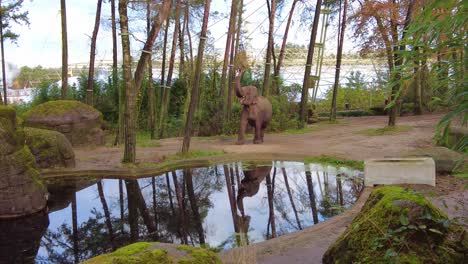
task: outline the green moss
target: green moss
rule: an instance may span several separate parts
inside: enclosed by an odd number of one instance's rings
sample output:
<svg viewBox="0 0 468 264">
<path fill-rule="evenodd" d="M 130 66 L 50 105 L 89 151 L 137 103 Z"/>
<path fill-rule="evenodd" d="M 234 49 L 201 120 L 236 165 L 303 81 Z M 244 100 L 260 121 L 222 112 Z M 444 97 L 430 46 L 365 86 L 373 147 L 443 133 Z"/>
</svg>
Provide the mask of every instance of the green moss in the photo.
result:
<svg viewBox="0 0 468 264">
<path fill-rule="evenodd" d="M 31 109 L 24 114 L 25 120 L 33 116 L 37 117 L 52 116 L 61 116 L 66 113 L 80 108 L 90 112 L 98 112 L 93 107 L 78 101 L 66 100 L 59 100 L 57 101 L 50 101 L 36 106 Z"/>
<path fill-rule="evenodd" d="M 155 243 L 143 242 L 139 242 L 119 249 L 114 252 L 96 257 L 85 261 L 84 264 L 170 264 L 174 263 L 185 264 L 216 264 L 221 263 L 220 261 L 214 252 L 206 249 L 187 246 L 185 245 L 177 246 L 177 250 L 186 252 L 191 257 L 176 257 L 170 256 L 166 250 L 160 249 L 148 249 Z"/>
<path fill-rule="evenodd" d="M 184 251 L 191 255 L 191 258 L 182 258 L 178 259 L 178 263 L 181 264 L 221 264 L 221 262 L 217 256 L 216 257 L 216 253 L 210 250 L 202 248 L 196 247 L 192 247 L 185 245 L 181 245 L 176 248 L 180 250 Z"/>
<path fill-rule="evenodd" d="M 85 264 L 154 264 L 169 264 L 173 263 L 172 259 L 168 255 L 166 251 L 160 249 L 152 250 L 147 250 L 148 247 L 154 243 L 147 242 L 138 242 L 119 249 L 114 252 L 96 257 L 83 262 Z"/>
<path fill-rule="evenodd" d="M 379 136 L 396 134 L 406 132 L 412 130 L 412 127 L 407 125 L 400 125 L 402 126 L 397 126 L 393 127 L 387 126 L 383 128 L 367 129 L 358 131 L 357 133 L 360 134 L 370 136 Z"/>
<path fill-rule="evenodd" d="M 323 156 L 313 157 L 308 157 L 304 159 L 305 164 L 306 163 L 317 163 L 334 166 L 335 167 L 346 167 L 358 170 L 364 170 L 364 163 L 365 162 L 361 161 L 342 159 L 337 157 L 329 156 L 321 155 Z"/>
<path fill-rule="evenodd" d="M 408 190 L 398 187 L 387 186 L 374 190 L 359 214 L 343 234 L 327 251 L 323 258 L 323 263 L 453 263 L 461 263 L 468 252 L 468 238 L 464 234 L 464 229 L 451 223 L 445 214 L 420 195 Z"/>
<path fill-rule="evenodd" d="M 14 108 L 8 106 L 0 105 L 0 117 L 7 118 L 5 119 L 11 120 L 15 120 L 16 118 L 16 112 Z"/>
</svg>

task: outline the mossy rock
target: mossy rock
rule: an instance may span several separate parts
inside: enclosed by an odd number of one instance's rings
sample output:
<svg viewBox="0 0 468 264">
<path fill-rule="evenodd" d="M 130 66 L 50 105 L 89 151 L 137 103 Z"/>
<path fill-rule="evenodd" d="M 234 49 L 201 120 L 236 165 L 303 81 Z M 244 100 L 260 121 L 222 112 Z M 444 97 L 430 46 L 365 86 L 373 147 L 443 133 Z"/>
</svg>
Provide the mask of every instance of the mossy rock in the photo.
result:
<svg viewBox="0 0 468 264">
<path fill-rule="evenodd" d="M 25 114 L 24 125 L 27 127 L 31 127 L 58 131 L 66 136 L 73 146 L 80 145 L 104 145 L 104 134 L 102 128 L 103 121 L 101 113 L 92 107 L 78 101 L 60 100 L 58 101 L 50 101 L 32 108 Z"/>
<path fill-rule="evenodd" d="M 56 131 L 33 128 L 24 128 L 26 143 L 30 149 L 35 158 L 35 163 L 38 168 L 67 167 L 72 169 L 75 165 L 75 155 L 71 144 L 64 135 Z"/>
<path fill-rule="evenodd" d="M 401 187 L 387 186 L 374 190 L 359 214 L 341 236 L 328 249 L 321 260 L 326 264 L 331 263 L 463 263 L 463 259 L 468 259 L 468 236 L 463 228 L 450 222 L 445 214 L 420 195 Z"/>
<path fill-rule="evenodd" d="M 221 262 L 218 258 L 215 253 L 209 250 L 202 248 L 162 243 L 138 242 L 119 249 L 111 253 L 98 256 L 82 263 L 87 264 L 134 264 L 177 264 L 220 264 Z"/>
<path fill-rule="evenodd" d="M 468 172 L 468 161 L 466 157 L 462 154 L 448 148 L 440 146 L 435 147 L 421 148 L 403 154 L 403 156 L 420 156 L 429 157 L 433 158 L 435 163 L 437 172 L 457 172 L 459 171 L 464 172 Z"/>
</svg>

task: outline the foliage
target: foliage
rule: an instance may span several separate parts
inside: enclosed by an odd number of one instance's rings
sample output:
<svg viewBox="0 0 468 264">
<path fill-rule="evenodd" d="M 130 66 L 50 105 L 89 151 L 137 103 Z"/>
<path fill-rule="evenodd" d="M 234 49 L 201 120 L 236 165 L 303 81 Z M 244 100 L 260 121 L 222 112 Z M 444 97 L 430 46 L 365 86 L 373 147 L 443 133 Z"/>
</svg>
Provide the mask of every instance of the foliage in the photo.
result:
<svg viewBox="0 0 468 264">
<path fill-rule="evenodd" d="M 0 6 L 1 10 L 0 9 L 1 19 L 1 24 L 3 32 L 3 38 L 1 41 L 9 40 L 15 43 L 19 36 L 18 34 L 12 31 L 12 25 L 13 23 L 21 25 L 29 25 L 28 11 L 22 12 L 20 11 L 22 7 L 24 0 L 19 0 L 17 1 L 11 1 L 7 3 Z"/>
<path fill-rule="evenodd" d="M 41 67 L 43 66 L 38 66 L 31 68 L 27 66 L 22 66 L 17 76 L 15 77 L 13 87 L 18 88 L 36 87 L 44 82 L 50 83 L 59 81 L 60 77 L 58 73 L 59 69 L 45 68 Z"/>
<path fill-rule="evenodd" d="M 413 128 L 412 127 L 407 125 L 399 125 L 401 126 L 397 126 L 391 127 L 392 126 L 387 126 L 383 128 L 373 128 L 369 129 L 361 130 L 356 133 L 369 136 L 376 136 L 391 135 L 405 132 L 409 131 Z"/>
<path fill-rule="evenodd" d="M 329 156 L 321 155 L 323 156 L 313 157 L 308 157 L 304 159 L 305 164 L 306 163 L 317 163 L 329 165 L 336 167 L 346 167 L 355 169 L 360 170 L 364 170 L 364 162 L 362 161 L 351 160 L 338 158 L 338 157 Z"/>
<path fill-rule="evenodd" d="M 345 104 L 348 103 L 351 109 L 359 109 L 363 110 L 378 106 L 383 106 L 388 96 L 388 91 L 384 85 L 384 80 L 380 80 L 381 76 L 377 74 L 378 78 L 369 83 L 364 79 L 363 74 L 359 71 L 352 71 L 348 77 L 346 77 L 346 83 L 342 86 L 339 87 L 339 91 L 337 95 L 337 115 L 346 116 L 346 114 L 338 113 L 341 111 L 346 110 Z M 330 108 L 333 94 L 333 90 L 329 89 L 324 95 L 325 99 L 318 101 L 317 106 L 318 111 L 328 113 Z M 351 115 L 355 117 L 360 115 Z"/>
</svg>

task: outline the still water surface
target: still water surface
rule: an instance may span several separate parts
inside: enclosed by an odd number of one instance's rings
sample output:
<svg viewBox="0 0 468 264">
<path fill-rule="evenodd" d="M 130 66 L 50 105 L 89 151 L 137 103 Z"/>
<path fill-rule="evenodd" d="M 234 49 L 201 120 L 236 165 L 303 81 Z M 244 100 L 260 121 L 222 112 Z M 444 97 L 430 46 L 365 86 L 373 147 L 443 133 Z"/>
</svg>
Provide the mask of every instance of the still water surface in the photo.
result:
<svg viewBox="0 0 468 264">
<path fill-rule="evenodd" d="M 1 228 L 10 228 L 9 237 L 1 237 L 9 241 L 8 245 L 0 245 L 0 259 L 23 259 L 27 254 L 33 263 L 72 263 L 90 258 L 136 241 L 158 241 L 199 245 L 205 243 L 221 249 L 236 247 L 239 241 L 235 234 L 244 233 L 247 243 L 254 243 L 302 229 L 337 215 L 356 201 L 362 188 L 362 173 L 356 170 L 296 162 L 284 162 L 276 161 L 259 164 L 231 163 L 209 167 L 178 170 L 158 176 L 133 180 L 106 179 L 102 180 L 51 180 L 47 185 L 49 193 L 49 213 L 14 221 L 0 222 Z"/>
</svg>

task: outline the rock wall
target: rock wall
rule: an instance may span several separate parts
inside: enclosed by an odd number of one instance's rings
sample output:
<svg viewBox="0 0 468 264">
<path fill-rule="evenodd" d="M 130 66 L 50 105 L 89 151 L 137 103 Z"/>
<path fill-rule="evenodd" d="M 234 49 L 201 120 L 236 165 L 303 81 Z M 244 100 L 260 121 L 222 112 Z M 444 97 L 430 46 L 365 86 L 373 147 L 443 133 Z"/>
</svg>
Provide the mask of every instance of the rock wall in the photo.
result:
<svg viewBox="0 0 468 264">
<path fill-rule="evenodd" d="M 5 218 L 16 217 L 31 214 L 39 211 L 45 208 L 46 204 L 45 189 L 39 179 L 39 174 L 35 167 L 35 160 L 29 149 L 24 143 L 24 131 L 21 129 L 17 129 L 16 120 L 16 113 L 14 109 L 4 106 L 0 106 L 0 202 L 0 218 Z"/>
</svg>

